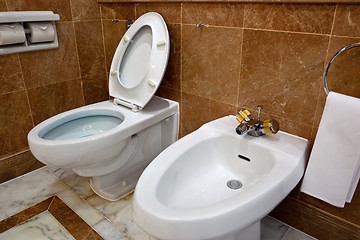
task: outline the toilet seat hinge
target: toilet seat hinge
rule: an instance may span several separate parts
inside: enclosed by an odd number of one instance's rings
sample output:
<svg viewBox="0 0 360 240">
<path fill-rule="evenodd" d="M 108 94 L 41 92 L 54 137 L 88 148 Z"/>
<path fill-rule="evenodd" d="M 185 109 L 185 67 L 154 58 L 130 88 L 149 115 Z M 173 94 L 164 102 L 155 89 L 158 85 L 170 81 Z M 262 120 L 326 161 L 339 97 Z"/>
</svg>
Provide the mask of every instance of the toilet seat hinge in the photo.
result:
<svg viewBox="0 0 360 240">
<path fill-rule="evenodd" d="M 129 108 L 134 112 L 138 112 L 142 110 L 142 107 L 139 106 L 128 101 L 118 98 L 114 98 L 114 104 L 116 105 L 120 105 L 125 106 Z"/>
</svg>

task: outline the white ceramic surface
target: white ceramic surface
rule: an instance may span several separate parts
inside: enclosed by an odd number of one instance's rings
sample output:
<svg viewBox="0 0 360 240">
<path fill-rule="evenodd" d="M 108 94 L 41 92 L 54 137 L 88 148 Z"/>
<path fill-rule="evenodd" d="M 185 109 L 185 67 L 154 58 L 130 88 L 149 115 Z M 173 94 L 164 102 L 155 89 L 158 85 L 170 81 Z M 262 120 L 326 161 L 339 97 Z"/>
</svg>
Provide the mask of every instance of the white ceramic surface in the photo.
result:
<svg viewBox="0 0 360 240">
<path fill-rule="evenodd" d="M 129 139 L 133 134 L 150 126 L 168 117 L 177 112 L 178 104 L 169 100 L 154 97 L 148 107 L 140 113 L 133 113 L 130 109 L 115 105 L 109 101 L 106 101 L 86 106 L 65 112 L 48 119 L 34 127 L 28 134 L 28 138 L 30 149 L 36 158 L 46 164 L 52 166 L 67 168 L 86 168 L 87 171 L 79 175 L 92 176 L 106 174 L 109 170 L 105 169 L 105 165 L 116 161 L 120 153 L 129 141 Z M 123 120 L 120 124 L 106 131 L 100 132 L 94 135 L 65 139 L 58 139 L 52 140 L 44 139 L 43 136 L 53 129 L 76 119 L 88 116 L 97 116 L 95 115 L 117 117 Z M 94 172 L 90 171 L 93 167 Z"/>
<path fill-rule="evenodd" d="M 234 116 L 228 116 L 216 120 L 204 125 L 199 129 L 176 142 L 160 154 L 145 170 L 139 180 L 135 191 L 133 205 L 133 216 L 138 225 L 144 230 L 156 238 L 173 240 L 182 239 L 192 240 L 207 239 L 222 239 L 233 234 L 236 238 L 236 233 L 257 222 L 267 214 L 288 195 L 302 177 L 307 155 L 308 141 L 302 138 L 282 132 L 275 135 L 255 138 L 248 135 L 240 136 L 236 134 L 235 129 L 238 124 Z M 234 179 L 241 181 L 243 185 L 240 189 L 234 190 L 227 187 L 227 181 Z M 239 158 L 239 154 L 250 159 L 250 161 Z"/>
<path fill-rule="evenodd" d="M 152 97 L 158 88 L 164 75 L 167 65 L 169 55 L 170 45 L 169 35 L 166 24 L 162 17 L 158 13 L 150 12 L 143 15 L 136 20 L 127 31 L 119 43 L 113 58 L 110 70 L 109 81 L 109 90 L 110 96 L 124 100 L 130 104 L 134 104 L 143 108 Z"/>
<path fill-rule="evenodd" d="M 35 126 L 28 134 L 29 147 L 34 156 L 40 161 L 50 166 L 64 168 L 70 168 L 79 175 L 93 178 L 90 182 L 92 189 L 98 194 L 106 199 L 115 201 L 132 191 L 143 169 L 166 147 L 177 140 L 179 107 L 178 103 L 153 96 L 161 81 L 167 65 L 170 45 L 168 30 L 163 18 L 157 13 L 150 12 L 145 14 L 137 19 L 128 30 L 120 42 L 113 58 L 109 79 L 109 91 L 111 96 L 115 97 L 114 103 L 121 105 L 116 106 L 109 101 L 102 102 L 74 109 L 57 115 Z"/>
</svg>

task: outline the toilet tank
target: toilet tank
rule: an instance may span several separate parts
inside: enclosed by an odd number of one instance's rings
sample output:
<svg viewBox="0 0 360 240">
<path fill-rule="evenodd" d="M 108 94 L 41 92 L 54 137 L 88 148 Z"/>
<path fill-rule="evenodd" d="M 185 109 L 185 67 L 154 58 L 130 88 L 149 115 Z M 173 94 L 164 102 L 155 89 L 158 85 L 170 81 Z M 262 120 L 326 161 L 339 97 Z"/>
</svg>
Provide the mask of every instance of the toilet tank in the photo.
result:
<svg viewBox="0 0 360 240">
<path fill-rule="evenodd" d="M 161 149 L 163 150 L 169 146 L 173 143 L 178 139 L 179 127 L 179 112 L 175 113 L 171 116 L 161 121 Z"/>
</svg>

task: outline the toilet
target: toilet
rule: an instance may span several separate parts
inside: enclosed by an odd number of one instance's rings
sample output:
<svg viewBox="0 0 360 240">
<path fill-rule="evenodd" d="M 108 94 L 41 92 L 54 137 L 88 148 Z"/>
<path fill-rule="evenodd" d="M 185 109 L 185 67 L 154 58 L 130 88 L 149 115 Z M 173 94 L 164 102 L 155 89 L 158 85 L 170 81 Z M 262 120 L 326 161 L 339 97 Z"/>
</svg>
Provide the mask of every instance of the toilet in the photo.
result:
<svg viewBox="0 0 360 240">
<path fill-rule="evenodd" d="M 85 106 L 56 115 L 40 123 L 29 132 L 28 139 L 30 150 L 37 159 L 47 165 L 62 168 L 70 168 L 78 175 L 90 178 L 90 186 L 99 196 L 112 201 L 118 200 L 133 190 L 141 174 L 148 164 L 163 150 L 177 140 L 178 136 L 179 114 L 179 106 L 177 102 L 154 96 L 161 82 L 168 62 L 170 43 L 167 27 L 161 15 L 151 12 L 143 15 L 136 20 L 127 31 L 119 43 L 112 61 L 109 77 L 109 94 L 114 99 Z"/>
</svg>

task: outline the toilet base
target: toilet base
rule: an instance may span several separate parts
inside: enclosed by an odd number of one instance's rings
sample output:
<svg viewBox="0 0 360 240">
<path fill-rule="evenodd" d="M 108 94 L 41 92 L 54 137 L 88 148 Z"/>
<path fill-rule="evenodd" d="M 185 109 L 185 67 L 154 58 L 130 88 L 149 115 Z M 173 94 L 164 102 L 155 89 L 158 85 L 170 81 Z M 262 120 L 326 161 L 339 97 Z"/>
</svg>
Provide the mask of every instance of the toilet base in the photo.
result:
<svg viewBox="0 0 360 240">
<path fill-rule="evenodd" d="M 90 180 L 90 186 L 93 191 L 98 195 L 103 198 L 110 201 L 116 201 L 124 197 L 129 194 L 134 190 L 138 180 L 140 176 L 143 171 L 143 169 L 139 171 L 135 173 L 134 173 L 126 178 L 123 178 L 121 181 L 106 188 L 102 188 L 99 182 L 100 179 L 97 177 L 92 177 Z"/>
<path fill-rule="evenodd" d="M 259 220 L 258 222 L 257 222 L 242 230 L 226 237 L 222 237 L 221 240 L 260 240 L 261 238 L 261 225 Z"/>
</svg>

